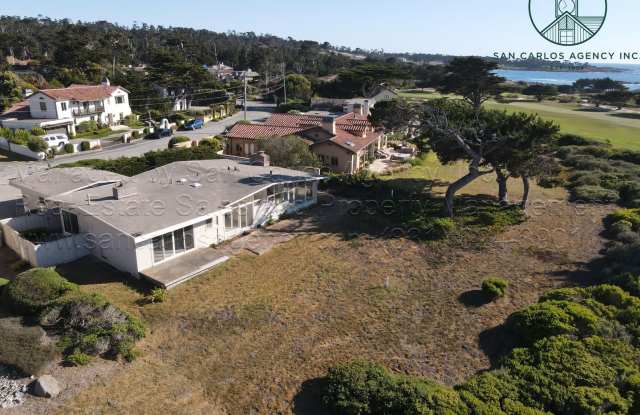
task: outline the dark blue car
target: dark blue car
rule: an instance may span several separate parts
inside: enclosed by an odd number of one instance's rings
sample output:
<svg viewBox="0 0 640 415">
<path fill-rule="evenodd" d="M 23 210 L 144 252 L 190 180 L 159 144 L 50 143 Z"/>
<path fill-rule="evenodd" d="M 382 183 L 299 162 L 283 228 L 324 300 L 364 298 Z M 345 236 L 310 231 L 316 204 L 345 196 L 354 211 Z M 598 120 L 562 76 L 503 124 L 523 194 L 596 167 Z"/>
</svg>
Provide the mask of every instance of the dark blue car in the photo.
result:
<svg viewBox="0 0 640 415">
<path fill-rule="evenodd" d="M 184 125 L 184 129 L 187 130 L 193 130 L 200 129 L 204 127 L 204 121 L 201 119 L 195 119 L 188 122 Z"/>
</svg>

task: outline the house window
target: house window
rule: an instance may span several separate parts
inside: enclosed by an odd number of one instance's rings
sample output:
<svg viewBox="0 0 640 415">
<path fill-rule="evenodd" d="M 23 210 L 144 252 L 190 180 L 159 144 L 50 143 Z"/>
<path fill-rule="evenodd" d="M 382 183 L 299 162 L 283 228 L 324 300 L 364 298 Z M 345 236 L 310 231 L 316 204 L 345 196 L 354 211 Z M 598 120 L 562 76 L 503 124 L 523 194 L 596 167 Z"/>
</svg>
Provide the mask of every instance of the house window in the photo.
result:
<svg viewBox="0 0 640 415">
<path fill-rule="evenodd" d="M 210 218 L 206 220 L 206 227 L 207 229 L 211 229 L 213 226 L 213 220 L 214 219 Z"/>
<path fill-rule="evenodd" d="M 338 158 L 336 157 L 331 157 L 331 165 L 334 166 L 338 166 Z"/>
<path fill-rule="evenodd" d="M 230 212 L 225 214 L 225 227 L 227 230 L 233 228 L 232 218 L 232 214 Z"/>
<path fill-rule="evenodd" d="M 67 104 L 66 102 L 62 102 L 61 105 L 61 109 L 62 111 L 66 111 L 67 109 Z"/>
<path fill-rule="evenodd" d="M 64 232 L 72 234 L 79 234 L 79 228 L 78 219 L 76 215 L 66 211 L 62 211 L 62 216 L 63 222 Z"/>
<path fill-rule="evenodd" d="M 192 226 L 177 230 L 152 239 L 154 259 L 156 263 L 163 261 L 172 257 L 194 249 L 195 245 L 194 236 L 194 231 Z"/>
<path fill-rule="evenodd" d="M 47 111 L 47 106 L 46 102 L 41 102 L 39 103 L 40 105 L 40 110 L 43 111 Z"/>
<path fill-rule="evenodd" d="M 124 96 L 116 96 L 115 99 L 116 104 L 123 104 L 124 102 Z"/>
</svg>

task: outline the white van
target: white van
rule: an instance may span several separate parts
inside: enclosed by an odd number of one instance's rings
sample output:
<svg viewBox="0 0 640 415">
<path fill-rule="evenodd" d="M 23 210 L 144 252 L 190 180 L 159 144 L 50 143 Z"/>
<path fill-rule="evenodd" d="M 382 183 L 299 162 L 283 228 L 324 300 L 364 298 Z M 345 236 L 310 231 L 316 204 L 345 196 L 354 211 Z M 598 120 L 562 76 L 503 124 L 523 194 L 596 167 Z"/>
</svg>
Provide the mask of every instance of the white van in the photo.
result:
<svg viewBox="0 0 640 415">
<path fill-rule="evenodd" d="M 51 135 L 46 135 L 42 137 L 43 141 L 47 144 L 49 148 L 60 148 L 69 143 L 69 139 L 67 135 L 63 134 L 53 134 Z"/>
</svg>

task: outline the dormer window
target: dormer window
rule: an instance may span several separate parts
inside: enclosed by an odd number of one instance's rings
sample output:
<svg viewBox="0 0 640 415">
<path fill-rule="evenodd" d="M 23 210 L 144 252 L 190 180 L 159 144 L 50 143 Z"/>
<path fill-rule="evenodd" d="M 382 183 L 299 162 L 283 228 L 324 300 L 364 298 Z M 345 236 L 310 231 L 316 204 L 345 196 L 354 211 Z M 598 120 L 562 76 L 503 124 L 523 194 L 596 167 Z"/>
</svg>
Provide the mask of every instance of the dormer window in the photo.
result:
<svg viewBox="0 0 640 415">
<path fill-rule="evenodd" d="M 124 96 L 116 96 L 115 99 L 116 104 L 123 104 L 124 102 Z"/>
<path fill-rule="evenodd" d="M 46 102 L 41 102 L 39 103 L 40 105 L 40 110 L 43 111 L 47 111 L 47 106 Z"/>
<path fill-rule="evenodd" d="M 67 104 L 66 102 L 62 102 L 61 105 L 61 109 L 62 111 L 66 111 L 67 109 Z"/>
</svg>

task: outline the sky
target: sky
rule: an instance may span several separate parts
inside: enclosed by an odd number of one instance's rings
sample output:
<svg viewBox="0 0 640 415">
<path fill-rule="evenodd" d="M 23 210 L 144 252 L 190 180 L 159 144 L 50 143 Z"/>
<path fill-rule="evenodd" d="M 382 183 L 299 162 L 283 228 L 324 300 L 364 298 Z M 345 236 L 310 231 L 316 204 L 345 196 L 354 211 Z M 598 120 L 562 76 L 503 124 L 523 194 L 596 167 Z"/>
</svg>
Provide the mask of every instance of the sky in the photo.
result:
<svg viewBox="0 0 640 415">
<path fill-rule="evenodd" d="M 330 43 L 336 45 L 367 49 L 383 49 L 388 52 L 417 52 L 459 55 L 491 55 L 496 52 L 622 52 L 631 51 L 640 52 L 640 34 L 637 24 L 640 7 L 638 0 L 608 0 L 608 15 L 603 29 L 588 43 L 575 47 L 557 46 L 547 42 L 533 28 L 529 15 L 529 0 L 405 0 L 383 1 L 326 0 L 322 1 L 271 0 L 218 1 L 172 0 L 111 0 L 107 2 L 81 0 L 62 0 L 52 1 L 37 0 L 18 2 L 4 1 L 0 8 L 0 15 L 42 16 L 88 21 L 105 20 L 131 26 L 134 22 L 166 26 L 202 28 L 221 32 L 229 31 L 265 33 L 286 37 Z M 550 10 L 554 8 L 554 0 L 531 0 L 538 2 L 548 2 Z M 579 0 L 584 1 L 606 1 L 602 0 Z"/>
</svg>

